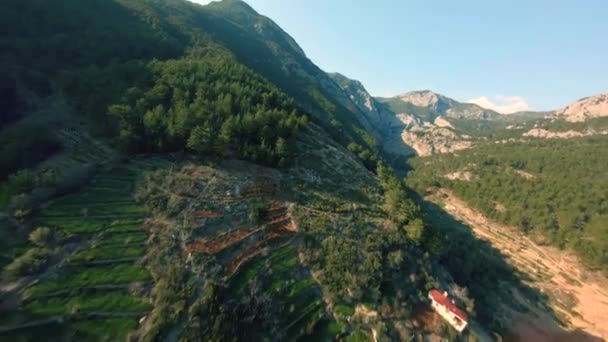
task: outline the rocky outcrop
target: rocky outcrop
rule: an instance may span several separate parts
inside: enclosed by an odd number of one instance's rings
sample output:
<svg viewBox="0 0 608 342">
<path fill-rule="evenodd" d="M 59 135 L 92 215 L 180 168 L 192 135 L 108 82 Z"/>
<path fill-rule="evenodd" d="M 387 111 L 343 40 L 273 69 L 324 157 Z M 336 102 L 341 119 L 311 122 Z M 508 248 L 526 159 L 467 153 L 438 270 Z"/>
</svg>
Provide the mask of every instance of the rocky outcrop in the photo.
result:
<svg viewBox="0 0 608 342">
<path fill-rule="evenodd" d="M 472 142 L 469 137 L 456 133 L 451 125 L 447 120 L 440 118 L 435 118 L 435 123 L 425 122 L 416 116 L 405 114 L 396 115 L 402 122 L 404 126 L 400 138 L 420 156 L 427 156 L 439 153 L 448 153 L 468 148 L 472 146 Z"/>
<path fill-rule="evenodd" d="M 429 91 L 419 91 L 407 93 L 390 99 L 380 99 L 372 97 L 359 81 L 352 80 L 340 74 L 334 73 L 329 75 L 364 115 L 363 123 L 373 126 L 372 132 L 377 132 L 377 137 L 386 152 L 401 155 L 415 155 L 426 156 L 437 153 L 447 153 L 468 148 L 473 145 L 469 137 L 457 133 L 447 118 L 454 117 L 463 117 L 479 118 L 489 116 L 488 111 L 476 105 L 462 104 L 446 97 Z"/>
<path fill-rule="evenodd" d="M 370 95 L 361 82 L 350 79 L 338 73 L 330 73 L 329 75 L 339 87 L 351 103 L 355 105 L 361 115 L 358 119 L 366 128 L 370 132 L 374 135 L 385 151 L 393 154 L 409 156 L 416 154 L 413 150 L 403 142 L 400 136 L 401 132 L 405 129 L 404 124 L 386 105 L 377 101 L 374 97 Z"/>
<path fill-rule="evenodd" d="M 581 122 L 591 118 L 602 117 L 608 116 L 608 93 L 598 95 L 584 98 L 583 98 L 567 106 L 556 113 L 557 116 L 571 122 Z"/>
<path fill-rule="evenodd" d="M 414 91 L 410 92 L 397 96 L 401 101 L 410 103 L 415 106 L 423 107 L 427 107 L 431 108 L 435 110 L 440 110 L 440 106 L 444 106 L 453 100 L 428 90 L 422 91 Z"/>
<path fill-rule="evenodd" d="M 417 130 L 412 132 L 408 131 L 404 131 L 401 136 L 403 141 L 414 149 L 419 156 L 428 156 L 434 154 L 448 153 L 469 148 L 472 146 L 472 141 L 463 139 L 451 130 L 444 128 L 427 129 L 423 130 Z"/>
<path fill-rule="evenodd" d="M 450 122 L 445 119 L 441 117 L 437 117 L 434 122 L 434 126 L 435 125 L 439 127 L 448 128 L 454 129 L 454 128 Z"/>
</svg>

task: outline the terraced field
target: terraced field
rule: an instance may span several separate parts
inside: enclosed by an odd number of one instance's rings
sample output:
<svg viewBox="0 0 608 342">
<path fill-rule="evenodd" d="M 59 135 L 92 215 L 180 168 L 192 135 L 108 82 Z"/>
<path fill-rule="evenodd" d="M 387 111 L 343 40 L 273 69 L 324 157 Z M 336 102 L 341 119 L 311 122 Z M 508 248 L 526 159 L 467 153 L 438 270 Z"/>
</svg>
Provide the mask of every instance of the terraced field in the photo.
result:
<svg viewBox="0 0 608 342">
<path fill-rule="evenodd" d="M 130 165 L 104 172 L 79 192 L 61 197 L 41 210 L 35 218 L 36 225 L 54 228 L 64 233 L 67 238 L 60 248 L 57 263 L 40 275 L 33 277 L 22 293 L 22 300 L 18 308 L 7 317 L 0 317 L 0 340 L 13 341 L 32 341 L 41 339 L 98 340 L 112 341 L 124 340 L 127 335 L 138 326 L 138 321 L 150 311 L 151 305 L 146 298 L 151 284 L 151 277 L 142 264 L 147 234 L 142 227 L 147 211 L 133 200 L 134 183 L 137 170 L 141 169 L 141 165 Z"/>
<path fill-rule="evenodd" d="M 320 289 L 305 269 L 300 266 L 295 245 L 285 245 L 271 251 L 267 255 L 261 256 L 242 266 L 229 283 L 229 297 L 237 301 L 250 294 L 249 290 L 256 285 L 258 293 L 271 293 L 276 301 L 281 304 L 274 309 L 281 311 L 276 314 L 282 319 L 280 326 L 284 327 L 281 333 L 285 340 L 293 341 L 302 336 L 313 331 L 317 322 L 326 317 L 326 305 L 322 298 Z"/>
<path fill-rule="evenodd" d="M 334 321 L 320 286 L 300 260 L 299 251 L 302 241 L 294 214 L 294 204 L 281 196 L 282 175 L 277 172 L 238 162 L 230 162 L 218 168 L 188 164 L 168 171 L 160 170 L 147 176 L 140 193 L 145 199 L 159 204 L 156 212 L 179 213 L 171 220 L 159 215 L 149 222 L 157 222 L 151 229 L 155 249 L 165 254 L 159 259 L 185 263 L 187 272 L 180 274 L 180 279 L 187 279 L 188 284 L 206 284 L 202 289 L 214 287 L 214 291 L 192 289 L 189 296 L 181 301 L 185 304 L 179 315 L 167 323 L 169 336 L 181 336 L 192 331 L 186 328 L 205 320 L 201 330 L 209 340 L 230 333 L 237 339 L 251 340 L 276 339 L 293 341 L 309 336 L 321 341 L 330 340 L 351 329 L 346 324 Z M 179 293 L 180 287 L 176 286 L 167 293 Z M 159 285 L 166 274 L 159 274 Z M 156 305 L 150 317 L 154 316 L 158 308 Z M 234 331 L 238 327 L 246 330 Z"/>
</svg>

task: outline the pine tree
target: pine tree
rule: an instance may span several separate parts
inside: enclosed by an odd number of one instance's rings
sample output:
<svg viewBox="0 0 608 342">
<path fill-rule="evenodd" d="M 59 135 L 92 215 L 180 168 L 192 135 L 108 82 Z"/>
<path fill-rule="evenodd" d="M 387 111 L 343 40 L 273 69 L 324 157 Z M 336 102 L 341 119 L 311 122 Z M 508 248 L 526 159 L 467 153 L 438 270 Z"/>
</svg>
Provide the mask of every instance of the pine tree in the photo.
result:
<svg viewBox="0 0 608 342">
<path fill-rule="evenodd" d="M 191 132 L 187 144 L 188 148 L 200 153 L 209 153 L 213 151 L 213 135 L 209 127 L 201 126 L 196 126 Z"/>
</svg>

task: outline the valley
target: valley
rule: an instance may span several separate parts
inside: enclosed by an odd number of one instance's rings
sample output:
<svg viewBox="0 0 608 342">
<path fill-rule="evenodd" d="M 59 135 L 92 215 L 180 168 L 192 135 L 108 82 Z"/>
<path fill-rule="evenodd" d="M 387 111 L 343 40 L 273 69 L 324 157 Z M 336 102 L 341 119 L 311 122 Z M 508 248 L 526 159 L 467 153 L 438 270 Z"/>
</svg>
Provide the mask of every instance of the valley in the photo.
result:
<svg viewBox="0 0 608 342">
<path fill-rule="evenodd" d="M 549 246 L 542 246 L 535 243 L 515 229 L 489 219 L 463 202 L 447 190 L 439 189 L 428 195 L 426 199 L 441 206 L 450 215 L 469 226 L 477 236 L 488 241 L 503 254 L 531 286 L 548 295 L 550 299 L 549 304 L 556 313 L 556 317 L 552 317 L 535 303 L 526 300 L 514 289 L 513 298 L 522 305 L 529 308 L 529 314 L 513 313 L 509 323 L 510 333 L 524 340 L 534 337 L 538 340 L 549 340 L 563 334 L 558 327 L 561 323 L 573 330 L 580 330 L 602 339 L 608 338 L 608 332 L 604 321 L 608 314 L 608 279 L 599 272 L 585 271 L 586 267 L 572 254 Z"/>
</svg>

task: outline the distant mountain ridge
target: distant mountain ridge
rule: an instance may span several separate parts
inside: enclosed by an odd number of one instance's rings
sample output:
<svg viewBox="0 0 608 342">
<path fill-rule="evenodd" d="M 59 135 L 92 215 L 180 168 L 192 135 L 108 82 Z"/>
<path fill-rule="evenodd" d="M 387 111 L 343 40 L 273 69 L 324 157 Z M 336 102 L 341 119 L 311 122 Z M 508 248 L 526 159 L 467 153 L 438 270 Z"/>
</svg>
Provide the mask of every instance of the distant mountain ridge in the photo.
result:
<svg viewBox="0 0 608 342">
<path fill-rule="evenodd" d="M 471 136 L 483 132 L 489 132 L 499 129 L 511 129 L 519 124 L 539 120 L 563 120 L 573 122 L 581 122 L 593 118 L 608 117 L 608 93 L 584 98 L 573 103 L 558 111 L 525 111 L 508 114 L 504 114 L 470 103 L 463 103 L 429 90 L 410 91 L 393 97 L 374 97 L 365 88 L 361 82 L 338 73 L 328 74 L 360 111 L 364 113 L 366 123 L 373 126 L 373 130 L 386 151 L 403 155 L 407 155 L 412 153 L 423 156 L 438 153 L 447 153 L 471 147 L 475 138 Z M 398 140 L 408 146 L 396 150 L 392 148 Z"/>
<path fill-rule="evenodd" d="M 398 114 L 415 114 L 427 121 L 431 122 L 440 116 L 451 118 L 476 119 L 496 119 L 501 115 L 494 111 L 483 108 L 475 104 L 466 103 L 462 103 L 443 95 L 427 90 L 421 90 L 408 92 L 394 97 L 386 98 L 378 98 L 379 101 L 386 103 Z"/>
<path fill-rule="evenodd" d="M 427 90 L 410 92 L 402 95 L 390 98 L 375 98 L 368 92 L 360 81 L 354 80 L 338 73 L 328 74 L 365 116 L 367 120 L 379 134 L 379 140 L 384 150 L 397 155 L 430 155 L 436 153 L 446 153 L 470 147 L 471 143 L 467 136 L 457 131 L 448 119 L 480 119 L 497 118 L 499 114 L 472 104 L 463 104 L 447 97 Z"/>
</svg>

